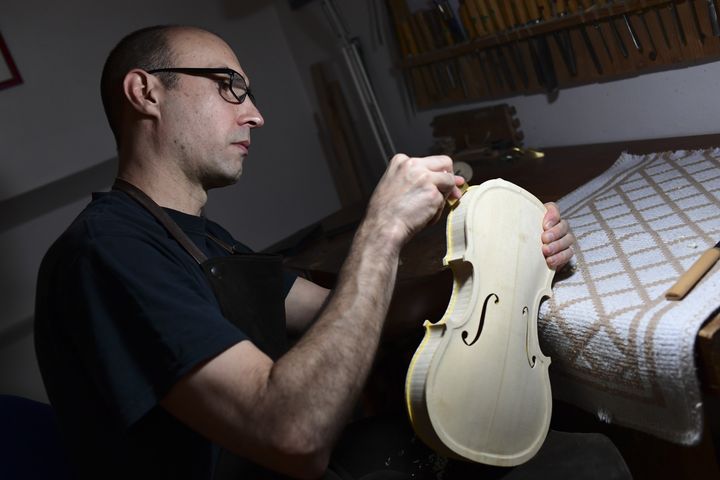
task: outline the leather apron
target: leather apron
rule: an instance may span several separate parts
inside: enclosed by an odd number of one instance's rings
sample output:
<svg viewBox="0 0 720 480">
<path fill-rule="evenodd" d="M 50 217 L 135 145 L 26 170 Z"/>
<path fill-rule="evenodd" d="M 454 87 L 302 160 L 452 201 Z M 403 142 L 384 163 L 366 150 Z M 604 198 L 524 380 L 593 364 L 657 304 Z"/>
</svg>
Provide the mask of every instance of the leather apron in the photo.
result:
<svg viewBox="0 0 720 480">
<path fill-rule="evenodd" d="M 140 204 L 162 224 L 173 238 L 189 253 L 202 269 L 216 297 L 224 317 L 244 332 L 256 346 L 275 361 L 287 350 L 287 344 L 282 267 L 282 256 L 239 252 L 235 248 L 210 235 L 207 236 L 228 252 L 228 256 L 207 259 L 205 255 L 160 206 L 138 188 L 118 178 L 112 188 L 125 193 Z M 216 466 L 214 479 L 219 480 L 227 478 L 253 478 L 262 470 L 264 479 L 270 477 L 264 469 L 226 451 L 221 451 L 220 458 Z"/>
</svg>

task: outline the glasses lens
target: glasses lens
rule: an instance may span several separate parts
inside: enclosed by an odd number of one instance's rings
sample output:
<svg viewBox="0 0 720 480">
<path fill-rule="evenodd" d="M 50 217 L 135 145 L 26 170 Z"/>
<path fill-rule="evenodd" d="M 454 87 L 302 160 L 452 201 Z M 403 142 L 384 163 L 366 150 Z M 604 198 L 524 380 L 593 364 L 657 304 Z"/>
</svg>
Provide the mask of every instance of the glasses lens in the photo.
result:
<svg viewBox="0 0 720 480">
<path fill-rule="evenodd" d="M 235 75 L 235 73 L 232 77 L 232 87 L 233 93 L 237 98 L 237 100 L 241 103 L 245 101 L 245 99 L 249 92 L 244 78 L 240 75 Z M 254 104 L 254 98 L 251 93 L 249 96 Z"/>
</svg>

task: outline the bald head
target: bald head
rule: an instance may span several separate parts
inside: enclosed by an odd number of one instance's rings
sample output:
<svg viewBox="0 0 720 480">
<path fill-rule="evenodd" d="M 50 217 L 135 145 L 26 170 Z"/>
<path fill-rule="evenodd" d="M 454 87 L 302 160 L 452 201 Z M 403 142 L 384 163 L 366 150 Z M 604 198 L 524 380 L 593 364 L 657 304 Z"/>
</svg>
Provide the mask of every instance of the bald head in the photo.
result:
<svg viewBox="0 0 720 480">
<path fill-rule="evenodd" d="M 119 148 L 122 134 L 122 116 L 125 103 L 123 92 L 123 79 L 128 72 L 135 68 L 147 70 L 172 67 L 183 63 L 182 59 L 192 48 L 191 38 L 211 38 L 229 48 L 218 36 L 196 27 L 172 25 L 161 25 L 140 29 L 124 37 L 109 54 L 104 67 L 101 80 L 101 96 L 106 115 Z M 177 83 L 177 74 L 166 72 L 157 75 L 166 87 L 171 90 Z"/>
</svg>

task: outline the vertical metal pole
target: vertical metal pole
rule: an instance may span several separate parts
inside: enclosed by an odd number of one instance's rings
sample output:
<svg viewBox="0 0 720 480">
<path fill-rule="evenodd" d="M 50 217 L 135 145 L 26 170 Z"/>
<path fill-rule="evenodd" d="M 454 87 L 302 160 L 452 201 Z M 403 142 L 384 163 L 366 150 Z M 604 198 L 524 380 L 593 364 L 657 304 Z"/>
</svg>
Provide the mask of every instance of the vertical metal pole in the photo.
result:
<svg viewBox="0 0 720 480">
<path fill-rule="evenodd" d="M 349 37 L 332 0 L 323 0 L 323 8 L 334 31 L 341 41 L 343 56 L 348 67 L 365 114 L 369 122 L 372 133 L 385 165 L 387 165 L 390 157 L 396 153 L 394 145 L 386 124 L 356 45 Z"/>
</svg>

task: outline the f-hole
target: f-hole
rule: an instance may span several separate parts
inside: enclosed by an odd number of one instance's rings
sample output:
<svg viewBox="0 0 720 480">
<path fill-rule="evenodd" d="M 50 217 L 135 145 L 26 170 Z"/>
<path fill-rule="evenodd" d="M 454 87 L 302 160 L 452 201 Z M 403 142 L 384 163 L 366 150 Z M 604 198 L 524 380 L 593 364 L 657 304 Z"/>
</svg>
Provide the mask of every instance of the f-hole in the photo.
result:
<svg viewBox="0 0 720 480">
<path fill-rule="evenodd" d="M 529 310 L 527 306 L 525 306 L 522 311 L 522 315 L 523 315 L 526 326 L 526 354 L 529 366 L 532 368 L 534 368 L 536 364 L 536 360 L 537 360 L 535 355 L 531 355 L 530 350 L 530 324 L 528 316 L 529 314 Z"/>
<path fill-rule="evenodd" d="M 499 303 L 499 298 L 496 294 L 492 293 L 486 297 L 484 301 L 481 316 L 476 334 L 473 340 L 469 343 L 466 341 L 469 335 L 468 331 L 462 331 L 461 337 L 464 343 L 468 346 L 472 346 L 478 340 L 481 333 L 484 327 L 485 317 L 487 310 L 488 303 L 491 297 L 495 297 L 494 303 Z"/>
</svg>

